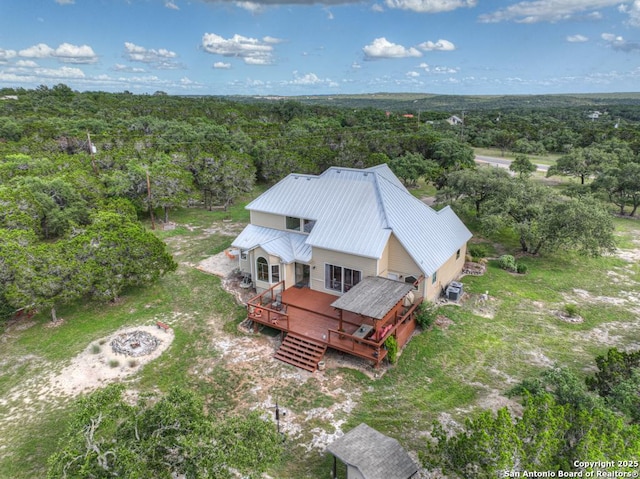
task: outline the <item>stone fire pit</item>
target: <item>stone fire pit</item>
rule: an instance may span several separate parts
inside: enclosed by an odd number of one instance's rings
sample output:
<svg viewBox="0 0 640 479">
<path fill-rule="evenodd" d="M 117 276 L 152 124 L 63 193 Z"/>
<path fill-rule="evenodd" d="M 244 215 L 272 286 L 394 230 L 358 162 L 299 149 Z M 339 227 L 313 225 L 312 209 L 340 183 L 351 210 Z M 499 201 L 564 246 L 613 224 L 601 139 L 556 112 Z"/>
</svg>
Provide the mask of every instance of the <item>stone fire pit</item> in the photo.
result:
<svg viewBox="0 0 640 479">
<path fill-rule="evenodd" d="M 134 331 L 120 334 L 116 338 L 112 340 L 111 345 L 113 352 L 117 354 L 123 354 L 128 356 L 137 357 L 148 355 L 156 349 L 160 343 L 162 341 L 146 331 L 134 330 Z"/>
</svg>

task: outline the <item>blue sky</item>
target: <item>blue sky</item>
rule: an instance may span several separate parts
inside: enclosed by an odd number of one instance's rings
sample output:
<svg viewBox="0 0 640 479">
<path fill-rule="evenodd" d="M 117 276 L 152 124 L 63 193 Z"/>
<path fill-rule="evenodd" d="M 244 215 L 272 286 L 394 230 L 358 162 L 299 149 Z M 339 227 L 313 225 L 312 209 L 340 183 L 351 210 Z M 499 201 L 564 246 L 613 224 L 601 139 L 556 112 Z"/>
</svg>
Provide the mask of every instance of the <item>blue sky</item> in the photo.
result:
<svg viewBox="0 0 640 479">
<path fill-rule="evenodd" d="M 297 95 L 399 92 L 450 94 L 520 94 L 618 92 L 640 91 L 640 0 L 345 0 L 263 0 L 259 1 L 157 0 L 0 0 L 0 87 L 33 87 L 63 83 L 74 89 L 143 93 L 162 91 L 172 94 L 253 95 Z"/>
</svg>

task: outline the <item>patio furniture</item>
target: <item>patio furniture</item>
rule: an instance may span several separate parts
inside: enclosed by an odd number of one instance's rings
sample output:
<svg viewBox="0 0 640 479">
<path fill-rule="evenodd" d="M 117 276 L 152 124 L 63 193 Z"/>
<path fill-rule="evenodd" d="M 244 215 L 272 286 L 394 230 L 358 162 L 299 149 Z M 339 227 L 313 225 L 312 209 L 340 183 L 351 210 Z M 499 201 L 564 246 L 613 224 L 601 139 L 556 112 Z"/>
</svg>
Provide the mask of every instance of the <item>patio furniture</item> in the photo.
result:
<svg viewBox="0 0 640 479">
<path fill-rule="evenodd" d="M 353 336 L 363 339 L 373 330 L 373 326 L 366 324 L 362 324 L 353 334 Z"/>
</svg>

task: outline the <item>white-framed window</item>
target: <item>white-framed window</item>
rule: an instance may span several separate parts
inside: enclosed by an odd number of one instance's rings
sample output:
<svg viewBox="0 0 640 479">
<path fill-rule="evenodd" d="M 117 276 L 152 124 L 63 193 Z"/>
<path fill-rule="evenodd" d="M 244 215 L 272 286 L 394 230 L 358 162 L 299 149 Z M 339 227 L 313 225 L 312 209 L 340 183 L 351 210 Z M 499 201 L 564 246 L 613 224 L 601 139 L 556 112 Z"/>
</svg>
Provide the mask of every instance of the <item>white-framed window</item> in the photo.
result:
<svg viewBox="0 0 640 479">
<path fill-rule="evenodd" d="M 316 222 L 316 220 L 289 216 L 285 216 L 285 228 L 288 230 L 307 233 L 311 232 Z"/>
<path fill-rule="evenodd" d="M 256 264 L 257 280 L 262 281 L 269 282 L 269 268 L 268 261 L 263 257 L 257 257 Z"/>
<path fill-rule="evenodd" d="M 437 272 L 438 271 L 434 272 L 432 276 L 432 280 L 431 283 L 434 284 L 436 283 L 437 279 Z"/>
<path fill-rule="evenodd" d="M 352 269 L 330 264 L 325 264 L 325 288 L 331 290 L 339 292 L 346 292 L 362 280 L 362 272 L 358 270 Z"/>
<path fill-rule="evenodd" d="M 278 283 L 280 280 L 280 269 L 279 265 L 272 265 L 271 268 L 271 283 Z"/>
<path fill-rule="evenodd" d="M 286 223 L 285 225 L 287 230 L 300 231 L 301 223 L 301 222 L 300 218 L 296 217 L 287 216 L 286 219 Z"/>
</svg>

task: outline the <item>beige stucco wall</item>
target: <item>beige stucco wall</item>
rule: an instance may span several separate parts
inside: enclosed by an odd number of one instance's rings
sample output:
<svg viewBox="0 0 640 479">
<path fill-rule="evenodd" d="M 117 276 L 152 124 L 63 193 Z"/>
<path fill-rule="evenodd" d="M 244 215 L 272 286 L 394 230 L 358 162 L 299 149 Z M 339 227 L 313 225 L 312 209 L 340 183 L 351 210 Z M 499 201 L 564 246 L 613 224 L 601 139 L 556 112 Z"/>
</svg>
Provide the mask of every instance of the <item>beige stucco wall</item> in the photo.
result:
<svg viewBox="0 0 640 479">
<path fill-rule="evenodd" d="M 402 245 L 392 233 L 385 249 L 386 259 L 384 253 L 380 262 L 380 266 L 384 266 L 379 273 L 382 276 L 387 277 L 390 272 L 402 277 L 413 276 L 419 278 L 422 273 L 419 267 L 406 251 Z"/>
<path fill-rule="evenodd" d="M 285 289 L 295 285 L 295 263 L 291 263 L 289 264 L 281 265 L 281 280 L 285 280 Z"/>
<path fill-rule="evenodd" d="M 270 228 L 281 230 L 284 230 L 286 225 L 284 216 L 267 213 L 262 212 L 250 211 L 250 222 L 255 225 Z"/>
<path fill-rule="evenodd" d="M 464 264 L 466 252 L 466 244 L 461 247 L 459 255 L 455 253 L 441 266 L 437 273 L 435 283 L 432 283 L 432 276 L 425 279 L 426 294 L 425 297 L 430 300 L 438 299 L 437 298 L 443 289 L 452 281 L 457 279 L 461 272 Z"/>
<path fill-rule="evenodd" d="M 367 258 L 328 250 L 319 248 L 313 248 L 313 259 L 311 265 L 311 289 L 337 295 L 341 294 L 325 288 L 325 263 L 361 271 L 362 273 L 362 278 L 377 275 L 377 260 L 372 258 Z"/>
</svg>

